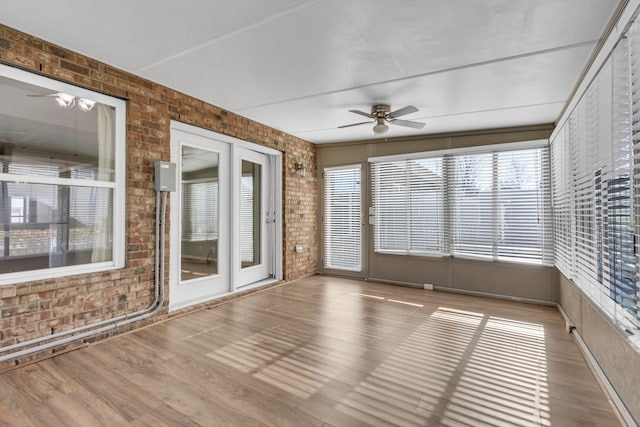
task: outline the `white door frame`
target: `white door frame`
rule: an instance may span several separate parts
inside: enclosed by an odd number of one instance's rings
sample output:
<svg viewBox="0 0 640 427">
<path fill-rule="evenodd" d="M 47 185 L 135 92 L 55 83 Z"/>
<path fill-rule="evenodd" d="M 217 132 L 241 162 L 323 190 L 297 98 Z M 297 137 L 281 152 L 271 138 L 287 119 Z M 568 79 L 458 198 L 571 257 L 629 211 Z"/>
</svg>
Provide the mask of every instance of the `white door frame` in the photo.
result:
<svg viewBox="0 0 640 427">
<path fill-rule="evenodd" d="M 282 233 L 283 229 L 282 194 L 282 152 L 271 148 L 249 142 L 194 126 L 171 120 L 171 162 L 179 162 L 181 154 L 179 134 L 189 134 L 230 145 L 230 164 L 229 177 L 231 184 L 231 205 L 235 205 L 233 201 L 237 196 L 239 207 L 239 194 L 233 194 L 240 190 L 233 183 L 237 147 L 254 151 L 268 156 L 272 179 L 267 185 L 267 189 L 272 192 L 274 213 L 271 218 L 275 219 L 273 240 L 267 250 L 273 247 L 272 262 L 272 278 L 242 287 L 242 291 L 266 285 L 266 284 L 282 280 L 283 274 L 283 258 Z M 180 195 L 175 193 L 170 196 L 170 240 L 171 244 L 170 259 L 170 275 L 169 310 L 174 311 L 195 304 L 229 295 L 235 293 L 238 288 L 237 283 L 238 279 L 233 258 L 229 262 L 229 291 L 221 294 L 209 295 L 198 300 L 190 301 L 173 300 L 172 294 L 180 282 L 180 216 Z M 239 242 L 233 240 L 238 239 L 231 234 L 229 252 L 234 255 L 237 251 L 239 257 Z M 231 213 L 229 223 L 225 226 L 230 230 L 236 227 L 233 223 L 235 214 Z M 220 228 L 225 227 L 224 223 L 220 224 Z"/>
<path fill-rule="evenodd" d="M 233 191 L 232 204 L 233 208 L 232 218 L 241 218 L 241 204 L 240 189 L 242 174 L 242 161 L 246 160 L 261 166 L 260 193 L 261 217 L 257 220 L 261 222 L 260 233 L 260 262 L 256 265 L 244 268 L 241 267 L 240 221 L 234 221 L 232 240 L 235 245 L 233 249 L 232 264 L 235 277 L 234 284 L 236 289 L 269 278 L 271 264 L 270 259 L 272 255 L 267 243 L 270 228 L 274 223 L 266 221 L 271 217 L 270 212 L 274 209 L 269 204 L 269 182 L 271 178 L 271 172 L 269 168 L 269 157 L 261 153 L 241 147 L 234 147 L 234 157 L 233 161 L 235 170 L 233 174 L 233 179 L 236 187 Z"/>
</svg>

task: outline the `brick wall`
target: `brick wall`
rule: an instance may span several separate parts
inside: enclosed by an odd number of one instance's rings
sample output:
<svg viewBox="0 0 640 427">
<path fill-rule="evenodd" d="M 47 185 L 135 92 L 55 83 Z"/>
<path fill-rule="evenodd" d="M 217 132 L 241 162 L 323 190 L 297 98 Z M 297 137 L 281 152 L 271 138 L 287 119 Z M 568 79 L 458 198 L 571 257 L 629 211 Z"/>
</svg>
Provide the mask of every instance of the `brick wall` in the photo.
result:
<svg viewBox="0 0 640 427">
<path fill-rule="evenodd" d="M 153 178 L 155 160 L 170 160 L 170 119 L 179 121 L 280 150 L 283 154 L 283 245 L 284 279 L 288 281 L 308 276 L 317 271 L 317 243 L 316 196 L 317 188 L 316 151 L 314 145 L 173 90 L 10 28 L 0 24 L 0 62 L 18 67 L 127 100 L 127 252 L 125 268 L 106 272 L 18 284 L 0 288 L 0 347 L 42 336 L 147 307 L 152 299 L 153 285 L 155 198 Z M 304 163 L 307 176 L 301 177 L 295 172 L 295 163 Z M 294 253 L 295 244 L 303 245 L 303 253 Z M 165 309 L 153 321 L 168 317 Z M 41 353 L 28 359 L 47 357 L 51 353 Z M 0 366 L 0 371 L 16 364 L 12 362 Z"/>
</svg>

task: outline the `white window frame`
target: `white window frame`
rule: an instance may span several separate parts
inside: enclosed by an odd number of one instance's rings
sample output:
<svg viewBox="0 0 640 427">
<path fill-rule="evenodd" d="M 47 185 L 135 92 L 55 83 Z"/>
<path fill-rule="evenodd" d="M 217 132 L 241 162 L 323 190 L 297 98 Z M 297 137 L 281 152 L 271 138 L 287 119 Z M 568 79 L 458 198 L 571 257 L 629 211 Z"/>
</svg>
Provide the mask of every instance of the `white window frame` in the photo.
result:
<svg viewBox="0 0 640 427">
<path fill-rule="evenodd" d="M 372 162 L 372 176 L 371 191 L 372 195 L 374 231 L 374 250 L 376 253 L 396 255 L 408 255 L 428 257 L 441 257 L 449 255 L 448 248 L 448 235 L 449 225 L 446 218 L 448 206 L 446 167 L 446 160 L 444 156 L 432 156 L 412 157 L 411 158 L 388 161 L 380 161 Z M 406 237 L 406 249 L 398 249 L 380 248 L 378 242 L 380 231 L 378 228 L 381 207 L 377 205 L 378 197 L 376 187 L 379 183 L 379 175 L 380 173 L 374 165 L 376 163 L 408 162 L 412 160 L 430 160 L 435 158 L 439 159 L 441 163 L 441 173 L 442 211 L 438 220 L 443 229 L 438 231 L 438 233 L 442 240 L 440 250 L 420 250 L 411 248 L 411 214 L 407 211 Z M 407 189 L 405 203 L 410 204 L 412 194 L 411 189 Z M 408 179 L 405 184 L 410 185 Z M 409 168 L 409 163 L 404 167 Z"/>
<path fill-rule="evenodd" d="M 443 187 L 445 192 L 443 232 L 444 238 L 442 252 L 397 251 L 383 250 L 376 250 L 377 253 L 397 255 L 407 255 L 427 257 L 443 257 L 454 256 L 458 258 L 486 261 L 495 261 L 510 263 L 549 266 L 553 266 L 553 241 L 547 242 L 552 253 L 543 253 L 541 259 L 520 259 L 509 257 L 499 256 L 495 253 L 485 256 L 480 254 L 464 253 L 454 253 L 453 249 L 454 243 L 454 226 L 455 220 L 452 215 L 454 210 L 451 205 L 455 200 L 454 194 L 448 194 L 453 191 L 454 175 L 452 161 L 455 156 L 460 156 L 482 154 L 489 154 L 540 148 L 549 148 L 549 140 L 544 139 L 496 144 L 482 146 L 409 153 L 395 155 L 372 157 L 368 159 L 369 163 L 404 161 L 419 159 L 427 159 L 437 157 L 443 157 Z M 552 218 L 549 214 L 547 227 L 552 228 Z M 549 187 L 549 206 L 551 210 L 551 196 Z M 494 235 L 491 244 L 493 248 L 496 244 Z"/>
<path fill-rule="evenodd" d="M 84 274 L 123 268 L 125 263 L 126 242 L 125 234 L 126 160 L 126 102 L 123 100 L 12 67 L 0 64 L 0 76 L 41 87 L 46 91 L 66 93 L 77 97 L 90 99 L 115 108 L 115 151 L 114 156 L 115 178 L 113 182 L 38 176 L 6 174 L 0 173 L 0 180 L 7 182 L 13 182 L 87 187 L 96 188 L 108 188 L 113 190 L 113 204 L 112 208 L 113 228 L 112 261 L 85 264 L 0 274 L 0 286 L 73 275 Z"/>
</svg>

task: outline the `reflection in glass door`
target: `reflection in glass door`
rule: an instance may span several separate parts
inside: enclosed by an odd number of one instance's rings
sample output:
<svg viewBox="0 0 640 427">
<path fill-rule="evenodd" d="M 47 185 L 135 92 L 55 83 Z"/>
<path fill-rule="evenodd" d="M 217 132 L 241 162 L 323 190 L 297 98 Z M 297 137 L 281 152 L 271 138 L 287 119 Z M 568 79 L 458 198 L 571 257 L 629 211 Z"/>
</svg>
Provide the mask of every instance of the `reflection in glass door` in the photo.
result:
<svg viewBox="0 0 640 427">
<path fill-rule="evenodd" d="M 182 214 L 181 229 L 181 254 L 180 263 L 181 281 L 207 276 L 216 275 L 218 271 L 219 235 L 219 153 L 188 146 L 182 146 L 181 181 L 181 210 Z"/>
<path fill-rule="evenodd" d="M 238 244 L 236 267 L 238 267 L 236 288 L 249 284 L 257 282 L 268 278 L 270 274 L 269 269 L 269 263 L 271 255 L 267 249 L 267 228 L 273 225 L 268 219 L 270 210 L 268 200 L 266 196 L 268 192 L 265 185 L 268 179 L 268 156 L 247 149 L 237 148 L 236 164 L 240 173 L 236 175 L 236 181 L 240 187 L 238 205 L 239 219 L 237 228 Z"/>
</svg>

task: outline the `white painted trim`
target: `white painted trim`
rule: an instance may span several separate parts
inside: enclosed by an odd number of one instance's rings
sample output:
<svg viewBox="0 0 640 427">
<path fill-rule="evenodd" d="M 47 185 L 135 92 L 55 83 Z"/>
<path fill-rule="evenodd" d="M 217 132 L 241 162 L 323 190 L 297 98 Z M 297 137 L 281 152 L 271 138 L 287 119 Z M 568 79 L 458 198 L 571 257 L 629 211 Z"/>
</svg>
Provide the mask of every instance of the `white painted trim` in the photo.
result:
<svg viewBox="0 0 640 427">
<path fill-rule="evenodd" d="M 273 217 L 276 221 L 275 226 L 275 249 L 274 260 L 273 262 L 275 267 L 274 272 L 274 280 L 279 281 L 283 279 L 283 227 L 284 217 L 282 209 L 283 203 L 283 162 L 282 153 L 273 156 L 273 168 L 274 188 L 275 192 L 274 197 L 274 213 Z"/>
<path fill-rule="evenodd" d="M 117 189 L 117 182 L 98 181 L 83 179 L 62 178 L 42 175 L 20 175 L 16 174 L 0 173 L 0 182 L 29 183 L 80 187 L 99 188 L 108 188 Z"/>
<path fill-rule="evenodd" d="M 6 77 L 26 83 L 41 87 L 54 92 L 63 92 L 77 97 L 90 99 L 102 104 L 109 105 L 117 109 L 124 108 L 126 104 L 124 100 L 120 99 L 64 82 L 46 77 L 38 74 L 13 67 L 8 65 L 0 64 L 0 76 Z"/>
<path fill-rule="evenodd" d="M 235 268 L 235 253 L 239 251 L 238 244 L 235 240 L 232 232 L 229 237 L 229 246 L 228 250 L 230 255 L 228 276 L 229 284 L 229 292 L 199 297 L 188 300 L 182 300 L 174 304 L 169 295 L 169 310 L 173 311 L 185 308 L 192 305 L 213 300 L 267 284 L 282 280 L 283 274 L 283 245 L 282 238 L 284 214 L 282 210 L 283 190 L 283 180 L 282 175 L 283 165 L 282 152 L 277 150 L 194 126 L 171 120 L 170 126 L 171 134 L 171 160 L 180 159 L 180 154 L 173 141 L 175 132 L 192 135 L 221 143 L 226 143 L 229 147 L 229 169 L 227 173 L 230 180 L 230 207 L 233 196 L 238 190 L 237 185 L 234 178 L 237 167 L 235 159 L 237 148 L 242 148 L 265 155 L 273 158 L 273 171 L 274 187 L 277 191 L 274 197 L 276 223 L 275 252 L 274 256 L 275 260 L 275 278 L 250 284 L 240 287 L 236 286 L 238 275 Z M 179 267 L 176 268 L 179 251 L 176 244 L 171 244 L 170 290 L 176 290 L 179 282 Z M 174 216 L 180 210 L 178 197 L 171 197 L 171 214 L 170 241 L 174 242 L 176 229 L 181 223 L 179 216 Z"/>
<path fill-rule="evenodd" d="M 197 298 L 190 300 L 182 301 L 181 303 L 174 305 L 169 304 L 169 310 L 170 312 L 190 307 L 197 304 L 201 304 L 209 302 L 213 302 L 219 299 L 230 296 L 238 294 L 250 290 L 267 286 L 271 284 L 279 282 L 281 280 L 274 279 L 259 282 L 242 287 L 240 290 L 228 292 L 212 296 Z"/>
<path fill-rule="evenodd" d="M 172 120 L 170 128 L 173 129 L 207 138 L 216 140 L 221 142 L 225 142 L 233 145 L 269 155 L 282 155 L 281 151 L 268 147 L 219 133 L 195 126 Z"/>
<path fill-rule="evenodd" d="M 126 104 L 124 100 L 50 78 L 28 71 L 6 65 L 0 63 L 0 76 L 12 79 L 36 86 L 52 92 L 63 92 L 77 97 L 90 99 L 102 104 L 115 108 L 115 182 L 95 181 L 31 175 L 20 176 L 12 174 L 0 174 L 0 181 L 50 184 L 113 189 L 113 204 L 112 209 L 113 227 L 112 261 L 104 263 L 95 263 L 72 266 L 59 267 L 4 274 L 0 275 L 0 286 L 71 275 L 84 274 L 123 268 L 125 264 L 126 248 L 126 130 Z"/>
<path fill-rule="evenodd" d="M 175 305 L 181 306 L 187 301 L 200 301 L 230 290 L 229 259 L 229 246 L 231 237 L 227 226 L 221 227 L 228 223 L 231 217 L 229 190 L 226 185 L 229 181 L 229 170 L 231 145 L 206 136 L 187 133 L 171 128 L 170 133 L 170 149 L 171 159 L 176 165 L 176 171 L 177 191 L 173 193 L 170 202 L 170 214 L 171 226 L 169 231 L 171 244 L 170 251 L 170 267 L 169 282 L 170 294 L 169 303 L 170 309 Z M 183 282 L 181 276 L 181 237 L 182 215 L 181 203 L 182 193 L 182 147 L 193 147 L 199 150 L 218 153 L 218 178 L 219 186 L 218 217 L 219 223 L 217 248 L 218 258 L 218 269 L 217 274 L 187 280 Z"/>
<path fill-rule="evenodd" d="M 579 85 L 573 97 L 569 102 L 562 115 L 556 122 L 556 126 L 549 140 L 553 140 L 577 105 L 580 100 L 586 92 L 589 86 L 598 74 L 604 64 L 611 54 L 620 37 L 623 36 L 629 24 L 640 4 L 640 0 L 629 0 L 618 21 L 612 29 L 595 59 Z"/>
<path fill-rule="evenodd" d="M 10 273 L 6 273 L 0 276 L 0 286 L 9 285 L 13 285 L 26 282 L 56 278 L 60 277 L 93 273 L 117 269 L 114 262 L 104 262 L 102 263 L 96 263 L 50 268 Z"/>
<path fill-rule="evenodd" d="M 379 162 L 385 162 L 427 158 L 443 156 L 449 154 L 474 154 L 514 150 L 539 148 L 548 146 L 550 140 L 544 139 L 526 141 L 478 146 L 420 152 L 382 156 L 368 158 L 368 163 Z"/>
</svg>

